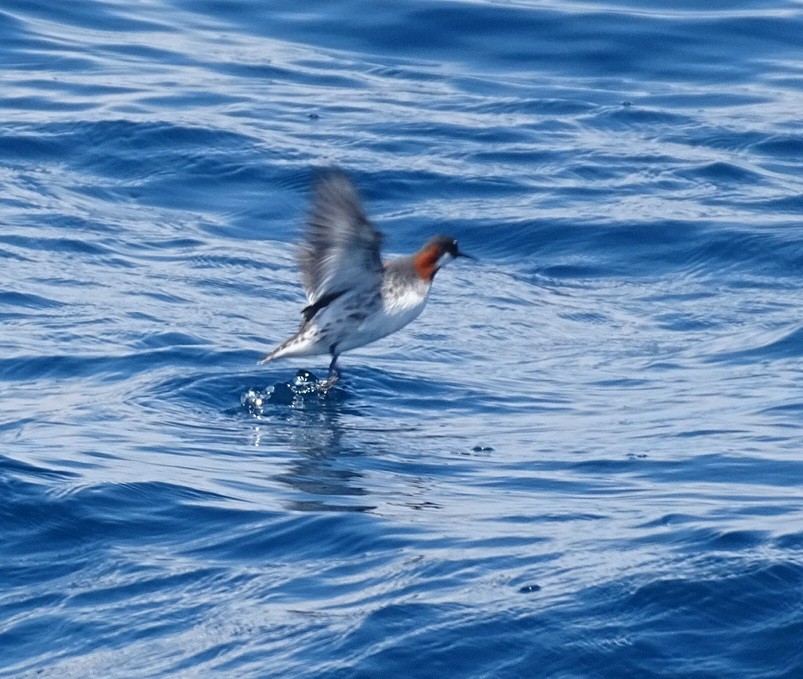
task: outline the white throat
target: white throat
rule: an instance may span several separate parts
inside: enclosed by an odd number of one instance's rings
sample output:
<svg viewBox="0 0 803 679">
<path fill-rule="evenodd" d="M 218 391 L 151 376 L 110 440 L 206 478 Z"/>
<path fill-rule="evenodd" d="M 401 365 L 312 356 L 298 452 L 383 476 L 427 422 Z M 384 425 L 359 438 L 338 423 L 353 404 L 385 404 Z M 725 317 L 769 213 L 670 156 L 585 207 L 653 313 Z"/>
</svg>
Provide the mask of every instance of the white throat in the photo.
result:
<svg viewBox="0 0 803 679">
<path fill-rule="evenodd" d="M 438 259 L 435 265 L 437 270 L 441 268 L 453 260 L 455 258 L 448 252 L 444 252 Z"/>
</svg>

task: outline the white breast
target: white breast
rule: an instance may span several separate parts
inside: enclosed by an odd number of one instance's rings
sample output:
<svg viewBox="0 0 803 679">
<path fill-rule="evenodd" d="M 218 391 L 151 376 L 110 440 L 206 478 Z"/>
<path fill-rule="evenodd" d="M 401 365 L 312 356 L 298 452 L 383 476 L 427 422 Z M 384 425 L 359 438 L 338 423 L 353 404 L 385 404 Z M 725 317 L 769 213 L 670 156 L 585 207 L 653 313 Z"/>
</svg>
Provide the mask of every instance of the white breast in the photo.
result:
<svg viewBox="0 0 803 679">
<path fill-rule="evenodd" d="M 383 300 L 383 306 L 367 317 L 351 332 L 345 335 L 338 346 L 341 352 L 349 350 L 375 341 L 401 329 L 420 315 L 426 304 L 429 285 L 419 290 L 398 291 L 402 294 L 392 295 L 384 295 Z"/>
</svg>

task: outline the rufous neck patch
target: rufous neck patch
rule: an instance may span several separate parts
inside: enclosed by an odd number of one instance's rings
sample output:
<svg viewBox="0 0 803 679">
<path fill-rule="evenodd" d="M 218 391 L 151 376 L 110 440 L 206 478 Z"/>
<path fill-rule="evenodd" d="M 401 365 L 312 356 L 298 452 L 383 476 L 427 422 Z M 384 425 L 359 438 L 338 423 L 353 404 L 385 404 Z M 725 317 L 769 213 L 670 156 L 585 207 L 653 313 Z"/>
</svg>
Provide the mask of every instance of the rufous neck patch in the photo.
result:
<svg viewBox="0 0 803 679">
<path fill-rule="evenodd" d="M 416 271 L 419 277 L 427 282 L 432 281 L 437 270 L 437 262 L 441 253 L 439 247 L 430 247 L 420 251 L 414 256 L 413 260 Z"/>
</svg>

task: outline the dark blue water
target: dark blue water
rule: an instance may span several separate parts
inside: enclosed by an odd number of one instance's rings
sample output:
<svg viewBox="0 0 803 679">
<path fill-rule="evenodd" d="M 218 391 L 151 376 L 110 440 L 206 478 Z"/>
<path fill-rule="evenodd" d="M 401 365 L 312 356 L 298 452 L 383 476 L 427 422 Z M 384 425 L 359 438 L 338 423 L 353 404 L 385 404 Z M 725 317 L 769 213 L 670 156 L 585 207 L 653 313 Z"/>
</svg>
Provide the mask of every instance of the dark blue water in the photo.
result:
<svg viewBox="0 0 803 679">
<path fill-rule="evenodd" d="M 0 677 L 594 677 L 797 678 L 803 671 L 803 7 L 794 0 L 535 2 L 426 0 L 406 2 L 96 1 L 3 0 L 0 11 Z M 326 357 L 257 366 L 256 359 L 295 330 L 303 302 L 292 255 L 315 169 L 337 164 L 353 175 L 391 253 L 410 252 L 433 233 L 450 232 L 480 263 L 457 262 L 439 274 L 426 313 L 405 331 L 341 358 L 345 378 L 325 399 L 313 394 L 255 402 L 302 369 L 325 374 Z"/>
</svg>

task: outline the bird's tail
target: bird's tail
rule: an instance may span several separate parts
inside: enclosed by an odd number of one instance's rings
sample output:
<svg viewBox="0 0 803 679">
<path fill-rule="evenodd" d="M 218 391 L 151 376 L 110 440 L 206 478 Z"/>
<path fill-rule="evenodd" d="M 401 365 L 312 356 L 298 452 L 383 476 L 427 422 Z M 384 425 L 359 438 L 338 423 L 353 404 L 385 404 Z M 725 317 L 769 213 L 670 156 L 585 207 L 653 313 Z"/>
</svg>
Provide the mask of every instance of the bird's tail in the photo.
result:
<svg viewBox="0 0 803 679">
<path fill-rule="evenodd" d="M 262 365 L 282 357 L 291 343 L 297 338 L 294 336 L 289 339 L 278 346 L 258 361 L 258 365 Z"/>
<path fill-rule="evenodd" d="M 276 354 L 277 350 L 274 350 L 266 355 L 258 361 L 257 365 L 262 365 L 272 361 L 277 358 Z"/>
<path fill-rule="evenodd" d="M 286 356 L 302 356 L 310 353 L 310 343 L 309 339 L 301 329 L 300 331 L 275 348 L 275 349 L 258 361 L 259 366 Z"/>
</svg>

